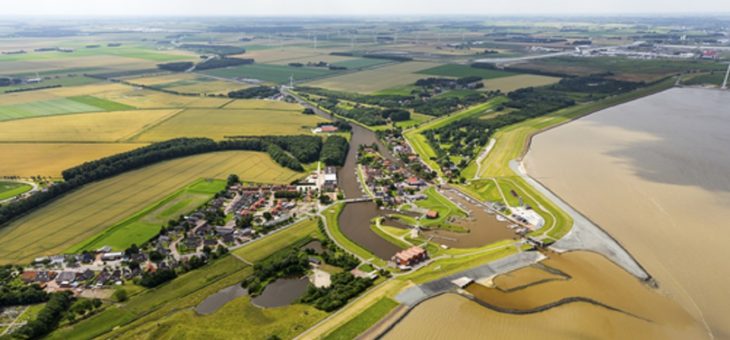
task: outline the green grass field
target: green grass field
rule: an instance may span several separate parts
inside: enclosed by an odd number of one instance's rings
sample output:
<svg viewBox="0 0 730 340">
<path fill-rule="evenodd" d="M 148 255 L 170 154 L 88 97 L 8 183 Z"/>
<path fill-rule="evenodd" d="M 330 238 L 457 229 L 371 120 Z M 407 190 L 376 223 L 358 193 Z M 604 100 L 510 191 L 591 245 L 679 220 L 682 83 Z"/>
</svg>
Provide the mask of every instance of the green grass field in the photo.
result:
<svg viewBox="0 0 730 340">
<path fill-rule="evenodd" d="M 91 96 L 76 96 L 72 97 L 35 101 L 30 101 L 25 103 L 5 105 L 0 105 L 0 121 L 63 114 L 106 111 L 123 110 L 133 109 L 134 107 L 99 98 Z"/>
<path fill-rule="evenodd" d="M 387 315 L 393 309 L 398 306 L 398 303 L 388 298 L 382 298 L 346 323 L 336 329 L 324 337 L 325 340 L 346 340 L 355 338 L 371 327 L 381 319 Z"/>
<path fill-rule="evenodd" d="M 282 65 L 260 64 L 252 64 L 228 68 L 223 68 L 203 71 L 203 73 L 214 76 L 232 79 L 235 78 L 250 78 L 282 84 L 288 83 L 291 75 L 297 81 L 311 80 L 337 73 L 326 68 L 297 67 L 293 67 Z"/>
<path fill-rule="evenodd" d="M 460 78 L 470 76 L 478 76 L 484 79 L 491 79 L 516 75 L 516 73 L 499 70 L 476 68 L 465 65 L 450 64 L 446 64 L 423 70 L 418 72 L 418 73 L 427 75 Z"/>
<path fill-rule="evenodd" d="M 298 223 L 272 235 L 266 236 L 262 239 L 250 243 L 240 248 L 233 251 L 234 254 L 250 262 L 255 262 L 265 258 L 290 245 L 296 243 L 301 240 L 311 237 L 322 237 L 319 231 L 317 219 L 313 218 Z"/>
<path fill-rule="evenodd" d="M 141 169 L 130 171 L 117 176 L 89 184 L 66 195 L 14 221 L 0 230 L 0 241 L 4 246 L 0 250 L 0 263 L 25 263 L 38 256 L 58 254 L 66 250 L 70 246 L 91 238 L 112 226 L 172 194 L 181 188 L 201 178 L 211 178 L 224 179 L 231 173 L 238 174 L 241 180 L 250 182 L 287 184 L 302 175 L 279 166 L 267 154 L 254 152 L 238 151 L 225 151 L 186 157 L 154 164 Z"/>
<path fill-rule="evenodd" d="M 62 328 L 52 333 L 48 338 L 53 339 L 88 339 L 102 336 L 107 337 L 119 336 L 127 332 L 133 332 L 142 327 L 156 325 L 158 321 L 175 313 L 194 307 L 209 296 L 226 287 L 239 283 L 252 272 L 252 268 L 232 256 L 226 256 L 204 267 L 182 275 L 172 281 L 154 289 L 144 290 L 140 294 L 131 296 L 128 302 L 109 306 L 101 312 L 91 317 L 68 327 Z"/>
<path fill-rule="evenodd" d="M 105 111 L 110 111 L 129 110 L 134 109 L 134 107 L 104 99 L 92 96 L 85 95 L 83 96 L 79 96 L 69 97 L 68 99 L 84 104 L 96 107 Z"/>
<path fill-rule="evenodd" d="M 92 251 L 108 245 L 115 251 L 123 250 L 134 244 L 139 245 L 149 240 L 158 234 L 161 227 L 166 225 L 169 220 L 175 219 L 196 209 L 210 199 L 216 193 L 224 189 L 226 184 L 225 180 L 200 180 L 185 187 L 160 201 L 145 208 L 121 222 L 110 227 L 101 233 L 72 247 L 65 252 L 70 253 L 78 253 L 84 250 Z"/>
<path fill-rule="evenodd" d="M 26 192 L 32 189 L 31 185 L 24 183 L 15 182 L 7 181 L 0 181 L 0 201 L 11 198 Z"/>
</svg>

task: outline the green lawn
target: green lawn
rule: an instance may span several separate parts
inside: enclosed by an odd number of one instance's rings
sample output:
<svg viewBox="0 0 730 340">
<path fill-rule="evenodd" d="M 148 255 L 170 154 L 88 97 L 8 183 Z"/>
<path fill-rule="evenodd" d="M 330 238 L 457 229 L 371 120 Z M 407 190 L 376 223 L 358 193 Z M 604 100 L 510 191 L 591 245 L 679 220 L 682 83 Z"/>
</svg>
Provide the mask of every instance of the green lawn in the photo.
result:
<svg viewBox="0 0 730 340">
<path fill-rule="evenodd" d="M 420 71 L 417 73 L 428 75 L 460 78 L 470 76 L 478 76 L 484 79 L 491 79 L 516 75 L 516 73 L 499 70 L 476 68 L 467 65 L 447 64 L 445 65 L 441 65 Z"/>
<path fill-rule="evenodd" d="M 99 313 L 87 319 L 81 321 L 71 326 L 62 328 L 52 333 L 48 338 L 69 340 L 74 339 L 89 339 L 97 337 L 114 337 L 125 338 L 121 334 L 127 331 L 134 330 L 145 325 L 151 326 L 156 324 L 159 320 L 175 313 L 195 306 L 207 297 L 223 288 L 239 283 L 252 272 L 252 268 L 232 256 L 226 256 L 206 266 L 182 275 L 170 282 L 153 289 L 146 290 L 139 294 L 131 296 L 128 302 L 109 306 Z"/>
<path fill-rule="evenodd" d="M 54 60 L 71 58 L 101 56 L 108 55 L 140 59 L 158 62 L 162 62 L 189 59 L 193 59 L 196 57 L 177 54 L 171 54 L 162 52 L 141 46 L 102 47 L 96 48 L 85 48 L 81 46 L 69 53 L 55 51 L 43 52 L 32 52 L 24 54 L 10 55 L 0 55 L 0 62 L 11 61 L 27 61 Z"/>
<path fill-rule="evenodd" d="M 356 316 L 327 335 L 324 339 L 327 340 L 340 340 L 353 339 L 367 330 L 384 317 L 392 310 L 398 306 L 398 303 L 386 297 L 379 300 Z"/>
<path fill-rule="evenodd" d="M 26 192 L 32 189 L 31 185 L 25 183 L 5 181 L 0 181 L 0 200 L 3 200 L 11 198 Z"/>
<path fill-rule="evenodd" d="M 265 258 L 288 246 L 297 243 L 298 241 L 313 237 L 321 237 L 318 227 L 318 219 L 315 218 L 302 221 L 292 226 L 268 236 L 250 243 L 233 251 L 234 254 L 251 262 L 255 262 Z"/>
<path fill-rule="evenodd" d="M 95 250 L 107 245 L 116 250 L 123 250 L 135 243 L 139 245 L 149 240 L 158 234 L 162 226 L 166 225 L 169 220 L 176 219 L 181 215 L 191 212 L 209 200 L 216 193 L 225 188 L 226 182 L 222 180 L 199 180 L 181 189 L 160 201 L 147 207 L 96 235 L 74 246 L 66 252 L 71 253 L 77 253 L 84 250 Z"/>
<path fill-rule="evenodd" d="M 286 84 L 290 81 L 290 76 L 293 76 L 295 81 L 311 80 L 337 73 L 326 68 L 300 67 L 292 67 L 284 65 L 258 64 L 252 64 L 227 68 L 223 68 L 203 71 L 203 73 L 215 76 L 227 78 L 250 78 L 282 84 Z"/>
</svg>

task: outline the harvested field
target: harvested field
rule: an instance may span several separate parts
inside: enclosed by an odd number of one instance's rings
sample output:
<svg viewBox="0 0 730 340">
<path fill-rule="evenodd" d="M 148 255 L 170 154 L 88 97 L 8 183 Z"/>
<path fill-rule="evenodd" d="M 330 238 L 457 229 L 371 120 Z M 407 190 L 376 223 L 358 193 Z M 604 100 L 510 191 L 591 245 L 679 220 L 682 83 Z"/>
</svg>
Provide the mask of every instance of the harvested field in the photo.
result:
<svg viewBox="0 0 730 340">
<path fill-rule="evenodd" d="M 363 93 L 367 94 L 387 89 L 410 84 L 419 79 L 424 78 L 424 75 L 415 73 L 435 66 L 438 64 L 423 62 L 406 62 L 396 64 L 388 65 L 374 69 L 362 71 L 310 82 L 305 85 L 309 86 L 320 87 L 334 90 Z"/>
<path fill-rule="evenodd" d="M 268 155 L 262 153 L 239 151 L 230 151 L 205 154 L 167 161 L 129 172 L 104 180 L 87 185 L 13 222 L 0 230 L 0 240 L 4 245 L 0 251 L 0 263 L 24 263 L 37 256 L 55 254 L 63 251 L 71 244 L 75 244 L 101 232 L 112 225 L 171 194 L 180 188 L 200 178 L 225 178 L 232 173 L 238 174 L 243 181 L 278 183 L 288 183 L 301 175 L 297 173 L 281 167 L 272 161 Z"/>
<path fill-rule="evenodd" d="M 207 137 L 215 139 L 222 139 L 228 136 L 292 135 L 297 134 L 311 134 L 311 129 L 315 128 L 318 122 L 323 122 L 327 120 L 314 115 L 305 115 L 298 111 L 251 110 L 241 109 L 219 109 L 215 110 L 195 109 L 189 109 L 177 114 L 172 118 L 140 135 L 136 140 L 143 141 L 158 141 L 181 137 Z"/>
<path fill-rule="evenodd" d="M 0 176 L 19 176 L 23 177 L 40 176 L 60 177 L 63 170 L 80 164 L 84 162 L 93 160 L 134 149 L 146 145 L 144 144 L 102 143 L 0 143 Z"/>
<path fill-rule="evenodd" d="M 525 87 L 538 87 L 557 83 L 561 78 L 536 75 L 524 74 L 520 75 L 516 75 L 487 80 L 483 82 L 486 90 L 499 90 L 504 93 L 507 93 Z"/>
<path fill-rule="evenodd" d="M 17 142 L 80 142 L 84 141 L 105 142 L 121 141 L 132 137 L 139 132 L 170 117 L 181 110 L 174 109 L 164 109 L 162 110 L 146 110 L 93 113 L 65 115 L 0 122 L 0 142 L 12 141 Z"/>
</svg>

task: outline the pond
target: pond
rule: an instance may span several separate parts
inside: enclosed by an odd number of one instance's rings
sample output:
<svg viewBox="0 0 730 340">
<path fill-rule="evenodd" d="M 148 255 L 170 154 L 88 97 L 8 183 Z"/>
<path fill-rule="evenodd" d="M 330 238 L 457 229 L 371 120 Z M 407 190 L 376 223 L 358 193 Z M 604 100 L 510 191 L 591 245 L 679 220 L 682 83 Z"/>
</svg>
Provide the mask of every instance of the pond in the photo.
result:
<svg viewBox="0 0 730 340">
<path fill-rule="evenodd" d="M 301 278 L 287 278 L 279 279 L 267 285 L 262 294 L 252 299 L 252 303 L 257 306 L 268 308 L 285 306 L 293 303 L 304 294 L 310 282 L 306 276 Z"/>
</svg>

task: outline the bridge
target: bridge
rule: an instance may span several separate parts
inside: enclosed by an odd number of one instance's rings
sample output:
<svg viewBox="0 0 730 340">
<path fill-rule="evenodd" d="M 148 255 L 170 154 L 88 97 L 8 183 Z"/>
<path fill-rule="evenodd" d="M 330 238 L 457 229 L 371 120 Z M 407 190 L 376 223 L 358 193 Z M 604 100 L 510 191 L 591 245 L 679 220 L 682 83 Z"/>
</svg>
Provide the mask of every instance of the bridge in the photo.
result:
<svg viewBox="0 0 730 340">
<path fill-rule="evenodd" d="M 357 198 L 352 198 L 346 199 L 342 202 L 346 203 L 350 203 L 365 202 L 371 201 L 375 200 L 371 197 L 361 197 Z"/>
</svg>

